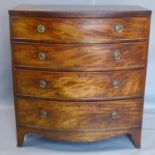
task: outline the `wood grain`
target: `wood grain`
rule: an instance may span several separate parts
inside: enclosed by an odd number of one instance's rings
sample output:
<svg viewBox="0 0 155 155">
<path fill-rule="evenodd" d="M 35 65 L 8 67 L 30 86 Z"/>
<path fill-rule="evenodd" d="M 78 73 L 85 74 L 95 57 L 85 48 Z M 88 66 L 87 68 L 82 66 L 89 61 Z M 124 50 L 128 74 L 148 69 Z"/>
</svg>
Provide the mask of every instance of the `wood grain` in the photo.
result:
<svg viewBox="0 0 155 155">
<path fill-rule="evenodd" d="M 144 73 L 143 70 L 128 71 L 108 72 L 105 73 L 101 72 L 83 73 L 85 72 L 54 72 L 36 71 L 16 70 L 16 92 L 17 94 L 35 96 L 55 98 L 69 98 L 74 99 L 74 98 L 78 99 L 83 98 L 91 99 L 95 98 L 99 98 L 99 99 L 107 97 L 108 98 L 112 97 L 133 96 L 140 96 L 142 95 L 143 85 L 142 86 L 143 81 L 143 77 Z M 39 84 L 41 80 L 45 80 L 47 83 L 47 87 L 45 88 L 40 88 Z M 118 88 L 114 88 L 113 85 L 113 81 L 117 79 L 120 83 Z"/>
<path fill-rule="evenodd" d="M 148 34 L 148 18 L 146 17 L 142 17 L 120 18 L 104 18 L 106 19 L 100 18 L 79 18 L 31 18 L 27 17 L 23 18 L 19 18 L 14 17 L 13 19 L 12 17 L 12 27 L 13 39 L 31 40 L 44 42 L 63 43 L 101 43 L 121 41 L 123 40 L 130 41 L 128 40 L 146 39 Z M 123 32 L 119 33 L 115 31 L 115 27 L 117 24 L 121 24 L 124 28 Z M 44 33 L 39 33 L 37 30 L 37 26 L 41 24 L 44 25 L 46 29 Z"/>
<path fill-rule="evenodd" d="M 79 131 L 83 132 L 92 131 L 96 132 L 98 131 L 102 131 L 121 130 L 130 128 L 139 127 L 139 119 L 141 114 L 141 110 L 142 100 L 128 100 L 116 101 L 94 102 L 65 102 L 61 101 L 57 102 L 56 101 L 52 101 L 29 99 L 18 98 L 16 104 L 17 110 L 18 125 L 22 125 L 30 127 L 32 126 L 47 130 L 51 129 L 55 131 L 75 131 L 73 132 Z M 43 111 L 47 112 L 47 117 L 42 117 L 40 113 Z M 117 112 L 117 118 L 113 119 L 112 116 L 112 112 Z"/>
<path fill-rule="evenodd" d="M 139 67 L 144 67 L 146 59 L 147 49 L 146 51 L 147 46 L 146 42 L 139 42 L 135 43 L 131 43 L 113 44 L 43 44 L 17 43 L 13 43 L 14 49 L 13 53 L 14 55 L 15 66 L 19 68 L 26 67 L 33 68 L 33 67 L 37 68 L 59 70 L 75 70 L 79 71 L 84 70 L 95 71 L 121 69 Z M 114 57 L 114 51 L 119 50 L 122 56 L 121 56 L 120 60 L 115 60 Z M 41 52 L 45 53 L 46 57 L 46 59 L 44 60 L 40 60 L 39 55 L 40 51 Z"/>
</svg>

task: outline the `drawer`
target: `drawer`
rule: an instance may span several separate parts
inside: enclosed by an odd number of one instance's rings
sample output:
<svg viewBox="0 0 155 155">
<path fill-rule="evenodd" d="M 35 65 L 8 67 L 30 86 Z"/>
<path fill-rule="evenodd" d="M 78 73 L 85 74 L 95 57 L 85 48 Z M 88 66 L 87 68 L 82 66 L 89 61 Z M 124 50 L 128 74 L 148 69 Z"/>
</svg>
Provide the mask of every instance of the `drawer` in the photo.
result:
<svg viewBox="0 0 155 155">
<path fill-rule="evenodd" d="M 17 69 L 15 71 L 16 89 L 16 93 L 19 94 L 28 96 L 43 97 L 59 99 L 96 99 L 101 99 L 114 97 L 139 96 L 143 95 L 144 71 L 142 70 L 125 71 L 103 72 L 57 72 L 35 71 L 29 71 Z"/>
<path fill-rule="evenodd" d="M 148 34 L 148 24 L 149 18 L 147 17 L 139 17 L 117 18 L 43 18 L 35 17 L 37 18 L 29 17 L 13 17 L 12 20 L 12 33 L 13 39 L 26 39 L 30 40 L 46 42 L 61 43 L 103 43 L 108 42 L 133 40 L 142 39 L 146 39 Z"/>
<path fill-rule="evenodd" d="M 147 43 L 145 42 L 133 43 L 111 44 L 29 44 L 17 43 L 13 44 L 14 49 L 13 54 L 14 52 L 14 57 L 15 65 L 18 67 L 30 67 L 43 68 L 65 70 L 88 70 L 92 71 L 96 70 L 117 69 L 131 67 L 144 67 L 147 52 Z"/>
<path fill-rule="evenodd" d="M 142 101 L 140 100 L 123 100 L 117 101 L 95 102 L 76 102 L 48 101 L 44 100 L 28 99 L 18 98 L 16 105 L 17 113 L 18 125 L 22 125 L 42 128 L 43 129 L 64 130 L 83 131 L 99 131 L 118 130 L 136 127 L 140 126 L 141 111 Z"/>
</svg>

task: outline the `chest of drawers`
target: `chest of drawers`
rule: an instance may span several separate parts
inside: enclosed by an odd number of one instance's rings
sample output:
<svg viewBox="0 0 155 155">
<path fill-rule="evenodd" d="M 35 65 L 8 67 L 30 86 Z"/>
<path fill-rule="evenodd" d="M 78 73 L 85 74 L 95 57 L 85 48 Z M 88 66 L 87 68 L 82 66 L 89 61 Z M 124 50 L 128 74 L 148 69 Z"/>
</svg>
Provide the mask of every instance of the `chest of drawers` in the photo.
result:
<svg viewBox="0 0 155 155">
<path fill-rule="evenodd" d="M 64 141 L 81 142 L 90 142 L 125 134 L 129 136 L 137 148 L 140 148 L 141 139 L 142 119 L 147 58 L 149 38 L 150 21 L 151 11 L 139 7 L 129 6 L 47 6 L 39 6 L 21 5 L 9 11 L 10 17 L 10 25 L 11 39 L 14 92 L 16 116 L 17 138 L 17 145 L 22 147 L 24 136 L 28 133 L 34 133 Z"/>
</svg>

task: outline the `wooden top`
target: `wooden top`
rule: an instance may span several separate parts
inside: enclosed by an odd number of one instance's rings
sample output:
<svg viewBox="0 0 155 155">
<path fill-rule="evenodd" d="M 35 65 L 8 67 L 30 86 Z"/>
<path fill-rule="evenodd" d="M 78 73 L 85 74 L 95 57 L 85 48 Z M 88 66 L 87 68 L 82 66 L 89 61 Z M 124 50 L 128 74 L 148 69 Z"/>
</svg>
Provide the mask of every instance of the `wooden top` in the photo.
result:
<svg viewBox="0 0 155 155">
<path fill-rule="evenodd" d="M 43 16 L 50 17 L 48 16 L 57 17 L 104 17 L 131 16 L 149 16 L 151 15 L 151 11 L 147 9 L 137 6 L 122 6 L 114 5 L 108 6 L 82 5 L 67 5 L 44 5 L 20 5 L 10 10 L 9 9 L 9 14 L 12 15 L 34 16 Z"/>
</svg>

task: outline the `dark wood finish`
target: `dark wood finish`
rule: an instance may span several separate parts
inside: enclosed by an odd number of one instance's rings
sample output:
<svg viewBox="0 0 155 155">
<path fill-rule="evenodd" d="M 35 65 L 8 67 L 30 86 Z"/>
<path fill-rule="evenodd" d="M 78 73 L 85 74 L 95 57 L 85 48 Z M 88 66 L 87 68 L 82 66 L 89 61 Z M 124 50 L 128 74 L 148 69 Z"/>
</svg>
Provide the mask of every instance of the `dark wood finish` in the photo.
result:
<svg viewBox="0 0 155 155">
<path fill-rule="evenodd" d="M 41 42 L 64 43 L 103 43 L 123 41 L 128 41 L 135 40 L 146 39 L 148 34 L 148 20 L 150 20 L 146 17 L 141 17 L 119 18 L 105 18 L 107 19 L 99 18 L 41 18 L 35 17 L 37 18 L 25 17 L 26 18 L 13 17 L 12 21 L 12 25 L 13 39 L 30 40 Z M 115 31 L 115 27 L 117 24 L 121 24 L 124 28 L 123 32 L 120 33 Z M 42 33 L 38 32 L 37 28 L 40 24 L 44 25 L 46 30 Z"/>
<path fill-rule="evenodd" d="M 31 44 L 15 43 L 14 46 L 14 56 L 15 66 L 19 68 L 27 67 L 32 68 L 34 67 L 37 68 L 56 70 L 71 70 L 73 69 L 79 71 L 85 70 L 94 71 L 110 70 L 119 69 L 135 68 L 139 67 L 140 68 L 144 68 L 146 59 L 147 51 L 147 43 L 145 42 L 138 42 L 136 43 L 111 44 L 70 44 Z M 120 51 L 122 56 L 119 60 L 114 59 L 114 53 L 117 49 L 118 50 Z M 44 60 L 40 60 L 39 55 L 40 52 L 44 52 L 46 55 L 46 59 Z"/>
<path fill-rule="evenodd" d="M 68 5 L 63 6 L 59 5 L 20 5 L 9 11 L 9 14 L 13 16 L 28 16 L 32 17 L 36 16 L 43 17 L 78 17 L 82 18 L 87 17 L 106 17 L 104 18 L 113 17 L 130 17 L 145 16 L 149 16 L 151 15 L 151 11 L 147 9 L 137 6 L 126 6 L 120 5 L 122 6 L 116 5 L 107 5 L 103 6 L 99 5 L 95 6 L 96 5 L 90 6 L 92 5 L 81 5 L 77 6 L 71 5 L 66 6 Z"/>
<path fill-rule="evenodd" d="M 58 140 L 76 142 L 90 142 L 100 140 L 119 135 L 127 134 L 137 148 L 141 147 L 141 135 L 144 97 L 149 37 L 151 11 L 140 7 L 128 6 L 39 6 L 23 5 L 9 11 L 10 17 L 10 29 L 12 52 L 13 80 L 16 117 L 17 137 L 17 145 L 22 146 L 25 134 L 32 133 L 38 134 Z M 40 24 L 45 25 L 45 32 L 39 33 L 36 27 Z M 122 56 L 118 59 L 114 59 L 114 51 L 119 50 Z M 124 27 L 122 32 L 116 32 L 115 26 L 120 24 Z M 39 52 L 44 52 L 46 57 L 43 61 L 39 57 Z"/>
<path fill-rule="evenodd" d="M 86 98 L 90 100 L 94 98 L 98 98 L 98 99 L 114 97 L 133 96 L 142 96 L 143 91 L 143 86 L 142 84 L 144 79 L 143 78 L 144 74 L 143 70 L 129 71 L 107 72 L 106 73 L 100 72 L 96 73 L 96 72 L 87 73 L 83 72 L 57 72 L 33 71 L 21 70 L 17 70 L 15 71 L 16 85 L 16 93 L 22 95 L 22 94 L 30 96 L 36 96 L 52 98 L 69 98 L 73 99 L 76 98 L 80 99 L 82 98 Z M 40 88 L 40 81 L 44 79 L 47 83 L 47 84 L 46 88 Z M 119 85 L 117 89 L 113 85 L 113 81 L 118 80 L 120 84 Z"/>
</svg>

